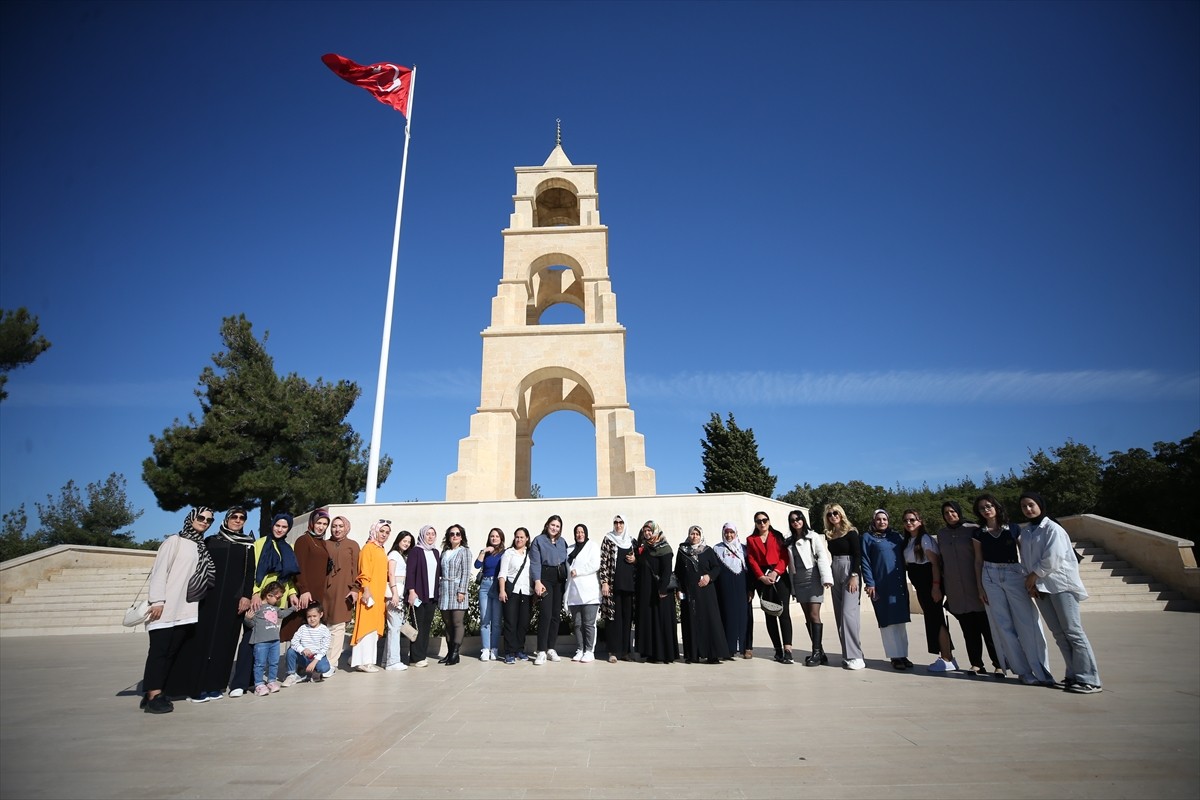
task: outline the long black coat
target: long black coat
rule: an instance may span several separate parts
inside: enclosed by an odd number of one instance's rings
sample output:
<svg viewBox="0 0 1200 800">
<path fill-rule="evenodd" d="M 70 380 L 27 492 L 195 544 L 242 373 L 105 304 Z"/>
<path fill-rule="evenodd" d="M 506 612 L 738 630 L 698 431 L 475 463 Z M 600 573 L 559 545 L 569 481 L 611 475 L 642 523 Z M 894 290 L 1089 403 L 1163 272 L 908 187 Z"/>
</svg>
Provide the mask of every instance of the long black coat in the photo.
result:
<svg viewBox="0 0 1200 800">
<path fill-rule="evenodd" d="M 674 592 L 668 589 L 672 571 L 672 556 L 669 546 L 649 550 L 643 549 L 637 560 L 636 609 L 636 649 L 639 654 L 649 661 L 671 663 L 679 658 L 679 650 L 676 632 L 675 602 Z"/>
<path fill-rule="evenodd" d="M 676 559 L 675 572 L 680 590 L 684 595 L 681 605 L 684 656 L 688 661 L 723 660 L 730 655 L 720 614 L 716 584 L 722 570 L 721 562 L 711 548 L 707 548 L 694 559 L 688 556 L 681 548 Z M 700 577 L 707 574 L 709 581 L 706 586 L 699 586 Z"/>
</svg>

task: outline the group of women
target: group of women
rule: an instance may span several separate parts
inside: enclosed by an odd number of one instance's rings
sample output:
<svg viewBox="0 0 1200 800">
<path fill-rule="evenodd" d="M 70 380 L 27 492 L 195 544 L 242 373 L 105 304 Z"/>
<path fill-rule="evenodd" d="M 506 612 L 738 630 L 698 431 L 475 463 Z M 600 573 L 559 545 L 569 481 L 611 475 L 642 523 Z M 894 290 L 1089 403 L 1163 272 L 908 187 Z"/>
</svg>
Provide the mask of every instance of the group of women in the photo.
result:
<svg viewBox="0 0 1200 800">
<path fill-rule="evenodd" d="M 922 608 L 931 673 L 958 669 L 944 609 L 960 621 L 972 673 L 986 675 L 981 654 L 986 645 L 998 678 L 1010 671 L 1026 684 L 1057 685 L 1050 673 L 1038 612 L 1055 637 L 1068 668 L 1064 688 L 1077 693 L 1100 692 L 1099 670 L 1079 617 L 1079 602 L 1087 597 L 1067 533 L 1046 515 L 1043 498 L 1029 491 L 1019 501 L 1026 525 L 1010 524 L 1000 501 L 985 493 L 973 504 L 980 525 L 965 524 L 957 502 L 943 504 L 944 529 L 931 536 L 916 509 L 903 512 L 903 534 L 892 528 L 886 510 L 875 511 L 868 531 L 860 534 L 837 503 L 825 508 L 825 534 L 814 533 L 801 510 L 789 512 L 786 536 L 775 529 L 765 511 L 754 514 L 754 530 L 742 544 L 736 524 L 727 521 L 712 546 L 697 525 L 674 552 L 656 522 L 646 521 L 635 538 L 619 515 L 598 544 L 583 523 L 575 525 L 567 542 L 561 517 L 551 515 L 536 538 L 520 526 L 507 545 L 505 532 L 494 527 L 473 559 L 464 526 L 449 525 L 440 541 L 433 525 L 393 536 L 390 519 L 373 523 L 362 548 L 349 538 L 350 520 L 319 509 L 310 516 L 307 531 L 289 545 L 292 516 L 277 513 L 267 534 L 256 541 L 245 531 L 246 509 L 230 508 L 217 532 L 205 537 L 216 516 L 207 506 L 191 510 L 179 534 L 164 541 L 150 576 L 150 642 L 143 683 L 143 708 L 170 710 L 172 696 L 202 702 L 248 690 L 252 660 L 248 640 L 238 641 L 244 612 L 258 609 L 260 587 L 278 581 L 285 589 L 279 605 L 303 609 L 320 600 L 331 635 L 329 675 L 338 670 L 347 624 L 354 620 L 349 665 L 355 671 L 376 672 L 380 639 L 385 637 L 384 670 L 427 667 L 434 612 L 441 612 L 449 646 L 438 664 L 459 664 L 472 574 L 479 569 L 481 660 L 556 662 L 561 614 L 570 614 L 576 647 L 573 662 L 595 661 L 599 621 L 603 620 L 607 661 L 716 663 L 736 657 L 753 658 L 753 598 L 757 596 L 778 663 L 795 664 L 790 601 L 799 602 L 810 641 L 805 666 L 827 665 L 820 605 L 830 591 L 844 669 L 865 667 L 860 634 L 860 591 L 871 599 L 886 655 L 898 671 L 913 667 L 908 659 L 909 581 Z M 280 639 L 289 640 L 304 616 L 294 613 L 283 625 Z M 534 654 L 525 651 L 534 609 L 538 616 Z"/>
</svg>

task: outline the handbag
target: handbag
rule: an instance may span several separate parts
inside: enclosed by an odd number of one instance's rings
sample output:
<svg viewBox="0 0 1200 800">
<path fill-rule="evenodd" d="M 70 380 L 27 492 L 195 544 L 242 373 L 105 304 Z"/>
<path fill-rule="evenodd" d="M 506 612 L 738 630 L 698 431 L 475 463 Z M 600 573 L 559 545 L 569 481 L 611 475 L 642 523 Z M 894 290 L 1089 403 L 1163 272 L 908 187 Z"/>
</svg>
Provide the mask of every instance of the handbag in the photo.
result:
<svg viewBox="0 0 1200 800">
<path fill-rule="evenodd" d="M 765 613 L 771 616 L 776 617 L 782 616 L 783 606 L 778 600 L 778 590 L 776 585 L 772 584 L 770 588 L 774 600 L 768 600 L 765 591 L 760 595 L 760 606 Z"/>
<path fill-rule="evenodd" d="M 134 627 L 147 622 L 150 614 L 150 604 L 148 599 L 137 600 L 145 589 L 152 573 L 148 573 L 144 582 L 136 594 L 134 602 L 126 609 L 123 616 L 122 625 L 126 627 Z"/>
<path fill-rule="evenodd" d="M 407 608 L 404 613 L 403 621 L 399 628 L 399 633 L 411 642 L 417 638 L 418 631 L 416 627 L 409 622 Z"/>
</svg>

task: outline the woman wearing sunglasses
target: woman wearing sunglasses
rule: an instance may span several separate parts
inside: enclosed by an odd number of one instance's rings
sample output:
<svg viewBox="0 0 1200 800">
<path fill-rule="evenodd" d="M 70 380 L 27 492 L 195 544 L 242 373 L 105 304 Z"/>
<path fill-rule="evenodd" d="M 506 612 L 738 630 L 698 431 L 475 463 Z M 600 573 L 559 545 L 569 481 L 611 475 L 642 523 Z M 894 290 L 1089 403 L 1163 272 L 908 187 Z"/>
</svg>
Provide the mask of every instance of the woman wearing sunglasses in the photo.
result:
<svg viewBox="0 0 1200 800">
<path fill-rule="evenodd" d="M 827 507 L 825 515 L 825 533 L 832 562 L 833 585 L 831 589 L 836 625 L 843 655 L 843 668 L 853 670 L 863 669 L 865 665 L 860 639 L 860 577 L 862 561 L 862 547 L 860 534 L 849 522 L 842 507 L 838 504 L 832 504 Z"/>
</svg>

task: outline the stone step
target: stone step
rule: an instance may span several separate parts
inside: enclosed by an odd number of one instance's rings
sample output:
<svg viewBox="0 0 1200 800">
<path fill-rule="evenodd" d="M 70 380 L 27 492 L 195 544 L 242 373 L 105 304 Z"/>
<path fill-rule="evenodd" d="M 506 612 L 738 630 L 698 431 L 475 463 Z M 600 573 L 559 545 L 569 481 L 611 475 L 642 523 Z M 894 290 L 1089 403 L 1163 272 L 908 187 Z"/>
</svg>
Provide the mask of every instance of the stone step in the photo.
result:
<svg viewBox="0 0 1200 800">
<path fill-rule="evenodd" d="M 1144 597 L 1135 600 L 1115 599 L 1103 599 L 1093 595 L 1079 605 L 1081 612 L 1099 613 L 1104 612 L 1149 611 L 1159 612 L 1166 608 L 1167 602 Z"/>
<path fill-rule="evenodd" d="M 145 567 L 73 567 L 54 573 L 60 576 L 80 576 L 84 575 L 93 576 L 99 575 L 104 576 L 123 576 L 136 573 L 140 570 L 142 575 L 149 574 L 150 566 L 149 560 Z"/>
<path fill-rule="evenodd" d="M 39 598 L 73 598 L 77 601 L 86 601 L 96 598 L 121 597 L 128 598 L 131 602 L 136 595 L 140 597 L 145 596 L 148 588 L 142 589 L 135 585 L 131 587 L 117 588 L 91 588 L 81 591 L 77 591 L 71 588 L 56 588 L 24 592 L 13 596 L 10 602 L 14 603 L 23 602 L 37 602 Z"/>
<path fill-rule="evenodd" d="M 48 576 L 46 580 L 38 584 L 60 584 L 64 583 L 77 584 L 106 585 L 122 584 L 131 582 L 146 581 L 150 571 L 142 572 L 128 572 L 121 575 L 76 575 L 57 573 Z"/>
<path fill-rule="evenodd" d="M 139 633 L 145 636 L 146 634 L 143 627 L 127 628 L 119 624 L 113 625 L 64 627 L 51 627 L 39 630 L 35 632 L 27 628 L 18 628 L 0 627 L 0 638 L 15 637 L 27 637 L 32 635 L 43 636 L 57 636 L 99 634 Z"/>
<path fill-rule="evenodd" d="M 107 609 L 59 610 L 55 612 L 38 611 L 30 609 L 14 609 L 6 607 L 0 614 L 4 628 L 19 628 L 26 629 L 28 633 L 33 633 L 30 629 L 43 628 L 120 625 L 125 608 Z"/>
<path fill-rule="evenodd" d="M 136 600 L 132 593 L 92 594 L 82 596 L 72 593 L 52 594 L 40 593 L 42 594 L 16 596 L 2 608 L 11 609 L 46 607 L 60 607 L 69 606 L 75 608 L 87 607 L 94 608 L 126 607 Z M 140 600 L 146 598 L 146 592 L 141 592 L 136 599 Z"/>
</svg>

